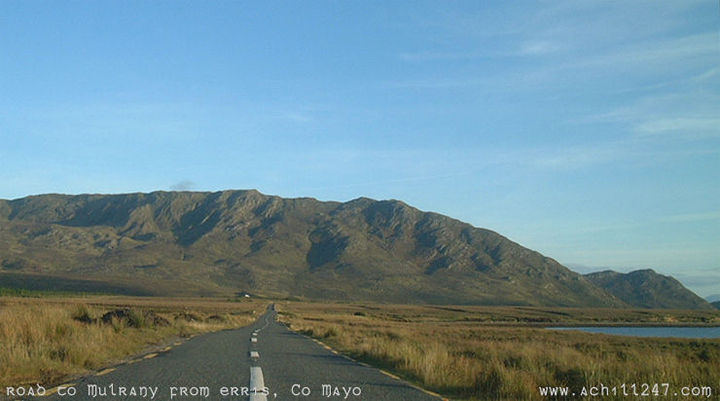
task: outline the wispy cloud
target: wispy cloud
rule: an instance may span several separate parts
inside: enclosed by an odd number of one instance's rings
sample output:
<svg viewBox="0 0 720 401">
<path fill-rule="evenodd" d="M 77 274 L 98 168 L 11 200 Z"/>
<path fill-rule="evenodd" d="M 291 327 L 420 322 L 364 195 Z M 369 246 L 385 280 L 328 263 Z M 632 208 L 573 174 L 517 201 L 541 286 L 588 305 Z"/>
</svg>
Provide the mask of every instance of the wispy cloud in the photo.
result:
<svg viewBox="0 0 720 401">
<path fill-rule="evenodd" d="M 196 185 L 193 181 L 189 180 L 182 180 L 170 186 L 170 189 L 174 191 L 186 191 L 194 189 Z"/>
<path fill-rule="evenodd" d="M 430 89 L 453 89 L 472 88 L 480 86 L 490 87 L 496 84 L 496 81 L 487 78 L 473 77 L 460 77 L 456 78 L 433 78 L 409 80 L 402 80 L 390 82 L 386 86 L 397 88 Z"/>
<path fill-rule="evenodd" d="M 647 80 L 667 79 L 668 72 L 696 70 L 717 65 L 719 48 L 716 30 L 688 34 L 688 14 L 708 5 L 702 1 L 667 2 L 663 3 L 641 0 L 632 3 L 603 1 L 541 2 L 531 6 L 518 4 L 501 7 L 481 7 L 473 13 L 441 6 L 434 18 L 419 22 L 428 48 L 399 53 L 400 60 L 416 62 L 449 62 L 486 59 L 496 62 L 512 62 L 511 68 L 488 75 L 488 70 L 477 64 L 469 76 L 467 70 L 451 70 L 443 77 L 421 77 L 401 83 L 397 87 L 436 89 L 441 88 L 452 89 L 479 86 L 478 76 L 491 76 L 499 89 L 523 91 L 530 89 L 570 85 L 575 90 L 603 77 L 609 81 L 615 76 L 622 81 L 629 73 L 639 78 L 632 85 L 647 85 Z M 552 55 L 552 62 L 529 62 L 534 57 Z M 708 75 L 699 79 L 708 79 L 715 75 L 717 71 L 707 71 Z M 517 56 L 526 56 L 528 62 L 518 62 Z M 617 85 L 607 85 L 609 91 Z M 636 23 L 642 18 L 643 24 Z"/>
<path fill-rule="evenodd" d="M 524 56 L 539 56 L 559 52 L 563 47 L 557 42 L 546 40 L 537 40 L 531 39 L 517 44 L 513 49 L 497 48 L 488 48 L 460 51 L 433 51 L 403 52 L 397 55 L 400 60 L 411 62 L 433 62 L 440 61 L 444 62 L 461 60 L 500 59 L 511 57 Z"/>
<path fill-rule="evenodd" d="M 684 80 L 684 84 L 676 83 L 657 93 L 644 94 L 640 96 L 631 97 L 626 104 L 613 110 L 568 120 L 568 124 L 595 125 L 614 124 L 621 127 L 628 137 L 628 141 L 642 141 L 648 143 L 655 142 L 659 143 L 671 141 L 688 143 L 705 141 L 720 137 L 720 100 L 720 94 L 707 89 L 692 77 Z M 705 150 L 720 150 L 716 147 Z M 707 78 L 713 74 L 704 73 Z"/>
<path fill-rule="evenodd" d="M 663 118 L 651 120 L 641 123 L 634 129 L 639 135 L 644 136 L 675 134 L 685 135 L 691 137 L 720 137 L 720 118 L 679 117 L 681 118 Z"/>
<path fill-rule="evenodd" d="M 519 54 L 524 55 L 544 55 L 556 52 L 561 49 L 561 46 L 557 43 L 549 41 L 530 41 L 523 44 L 520 49 Z"/>
<path fill-rule="evenodd" d="M 652 68 L 668 68 L 668 63 L 689 66 L 697 64 L 705 65 L 718 57 L 717 32 L 706 32 L 704 33 L 666 39 L 655 39 L 632 43 L 603 52 L 576 57 L 571 61 L 558 65 L 557 69 L 599 68 L 612 66 L 612 72 L 617 73 L 625 69 L 631 69 L 636 72 L 647 72 Z"/>
<path fill-rule="evenodd" d="M 664 216 L 658 218 L 658 221 L 668 223 L 677 223 L 694 222 L 711 221 L 720 220 L 720 211 L 711 211 L 711 212 L 680 214 Z"/>
<path fill-rule="evenodd" d="M 601 141 L 571 146 L 541 147 L 517 149 L 504 153 L 496 159 L 519 166 L 524 166 L 535 170 L 562 171 L 568 171 L 619 163 L 626 165 L 658 165 L 673 161 L 693 159 L 702 156 L 720 155 L 720 149 L 702 146 L 690 147 L 666 147 L 660 148 L 653 143 L 649 143 L 639 138 L 627 137 L 609 141 Z"/>
<path fill-rule="evenodd" d="M 694 82 L 702 83 L 712 79 L 716 77 L 720 76 L 720 67 L 716 67 L 707 70 L 701 73 L 691 77 L 688 79 Z"/>
<path fill-rule="evenodd" d="M 483 84 L 498 86 L 508 90 L 508 83 L 515 83 L 511 87 L 521 90 L 533 89 L 538 86 L 566 85 L 570 76 L 576 76 L 580 79 L 627 74 L 646 75 L 646 79 L 668 70 L 673 65 L 683 69 L 701 69 L 718 61 L 717 32 L 708 32 L 678 38 L 656 39 L 631 43 L 590 52 L 563 48 L 558 41 L 540 40 L 530 39 L 515 45 L 518 50 L 512 51 L 490 49 L 481 51 L 453 52 L 429 51 L 414 53 L 402 53 L 400 58 L 409 61 L 449 61 L 463 59 L 478 59 L 483 58 L 500 60 L 518 56 L 539 56 L 559 53 L 556 62 L 548 64 L 522 64 L 511 71 L 497 72 L 490 76 L 484 75 L 485 79 L 464 75 L 449 77 L 420 79 L 396 86 L 435 88 L 450 88 Z M 720 72 L 718 68 L 712 68 L 688 78 L 672 78 L 671 82 L 662 81 L 645 87 L 645 89 L 660 88 L 668 84 L 701 83 L 719 76 Z"/>
<path fill-rule="evenodd" d="M 554 151 L 544 151 L 539 155 L 534 158 L 528 159 L 538 167 L 556 169 L 565 169 L 570 168 L 575 169 L 597 164 L 610 162 L 624 157 L 627 153 L 615 146 L 609 146 L 603 145 L 596 145 L 576 146 L 564 149 L 558 149 Z"/>
<path fill-rule="evenodd" d="M 432 51 L 422 51 L 418 52 L 405 52 L 398 54 L 398 58 L 404 61 L 414 62 L 433 61 L 462 60 L 475 59 L 488 56 L 481 53 L 472 51 L 456 52 Z"/>
</svg>

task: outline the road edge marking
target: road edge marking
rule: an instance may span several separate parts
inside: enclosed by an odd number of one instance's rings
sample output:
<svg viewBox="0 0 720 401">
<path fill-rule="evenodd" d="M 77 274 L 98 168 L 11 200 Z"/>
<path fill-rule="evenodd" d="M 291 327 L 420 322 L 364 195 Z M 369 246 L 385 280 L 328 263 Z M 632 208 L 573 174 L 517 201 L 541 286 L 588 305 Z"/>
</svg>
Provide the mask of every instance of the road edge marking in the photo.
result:
<svg viewBox="0 0 720 401">
<path fill-rule="evenodd" d="M 106 374 L 110 373 L 116 370 L 116 368 L 114 367 L 110 368 L 107 368 L 95 374 L 95 376 L 102 376 Z"/>
<path fill-rule="evenodd" d="M 439 398 L 443 401 L 448 401 L 450 400 L 439 394 L 423 388 L 391 373 L 363 362 L 358 361 L 351 357 L 341 353 L 335 350 L 319 340 L 304 334 L 293 331 L 291 331 L 315 342 L 323 348 L 332 352 L 335 354 L 362 366 L 368 368 L 376 369 L 381 373 L 389 377 L 399 381 L 407 385 L 428 395 Z"/>
</svg>

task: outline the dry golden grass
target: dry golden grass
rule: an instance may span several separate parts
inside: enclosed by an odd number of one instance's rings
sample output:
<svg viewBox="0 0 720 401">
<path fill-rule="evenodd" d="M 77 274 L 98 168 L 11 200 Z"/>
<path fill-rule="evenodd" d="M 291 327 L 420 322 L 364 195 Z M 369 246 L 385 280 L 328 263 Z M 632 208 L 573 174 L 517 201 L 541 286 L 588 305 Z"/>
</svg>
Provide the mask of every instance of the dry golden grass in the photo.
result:
<svg viewBox="0 0 720 401">
<path fill-rule="evenodd" d="M 517 308 L 513 318 L 513 308 L 453 308 L 414 306 L 373 306 L 282 303 L 278 305 L 282 318 L 294 329 L 320 339 L 344 353 L 395 373 L 426 388 L 454 399 L 523 401 L 549 399 L 539 395 L 538 386 L 569 386 L 578 390 L 584 385 L 635 383 L 668 383 L 672 386 L 698 385 L 711 386 L 717 392 L 720 388 L 720 340 L 661 339 L 621 337 L 569 331 L 553 331 L 531 325 L 518 324 L 518 320 L 536 321 L 540 314 L 566 313 L 560 310 Z M 663 323 L 669 315 L 675 322 L 695 312 L 648 311 L 649 323 Z M 514 325 L 495 325 L 473 320 L 479 314 L 492 314 L 496 311 L 496 319 L 504 322 L 509 319 Z M 613 316 L 608 311 L 597 310 L 585 312 L 587 322 L 595 322 Z M 583 314 L 578 310 L 563 318 L 581 324 Z M 633 323 L 640 323 L 637 312 L 624 311 L 613 315 L 636 316 Z M 628 400 L 626 396 L 602 398 L 606 400 Z M 711 314 L 703 316 L 711 321 L 715 318 Z M 684 399 L 670 396 L 666 400 Z"/>
<path fill-rule="evenodd" d="M 179 299 L 144 299 L 120 297 L 91 297 L 87 298 L 46 298 L 42 299 L 20 298 L 0 298 L 0 386 L 33 383 L 51 384 L 70 374 L 77 374 L 100 367 L 141 351 L 145 348 L 173 337 L 243 326 L 251 323 L 264 308 L 264 304 L 257 302 L 244 303 L 192 300 L 185 302 Z M 131 319 L 114 319 L 109 325 L 96 320 L 106 312 L 121 308 L 131 308 Z M 156 324 L 145 316 L 149 311 L 166 320 L 170 324 Z M 83 316 L 95 320 L 91 322 L 83 322 L 76 319 Z"/>
</svg>

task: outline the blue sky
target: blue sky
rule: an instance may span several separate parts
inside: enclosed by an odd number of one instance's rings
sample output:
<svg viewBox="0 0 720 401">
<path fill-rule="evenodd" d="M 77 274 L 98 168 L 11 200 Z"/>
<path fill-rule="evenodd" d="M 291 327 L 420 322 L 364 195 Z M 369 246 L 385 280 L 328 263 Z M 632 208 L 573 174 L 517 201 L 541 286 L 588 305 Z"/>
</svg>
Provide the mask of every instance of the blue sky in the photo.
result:
<svg viewBox="0 0 720 401">
<path fill-rule="evenodd" d="M 264 2 L 88 1 L 46 2 L 0 1 L 0 198 L 8 199 L 43 193 L 113 193 L 177 189 L 210 190 L 255 188 L 267 194 L 346 201 L 360 196 L 400 199 L 421 209 L 440 212 L 497 232 L 580 270 L 651 268 L 677 277 L 701 295 L 720 293 L 720 14 L 717 1 L 682 1 L 388 2 Z"/>
</svg>

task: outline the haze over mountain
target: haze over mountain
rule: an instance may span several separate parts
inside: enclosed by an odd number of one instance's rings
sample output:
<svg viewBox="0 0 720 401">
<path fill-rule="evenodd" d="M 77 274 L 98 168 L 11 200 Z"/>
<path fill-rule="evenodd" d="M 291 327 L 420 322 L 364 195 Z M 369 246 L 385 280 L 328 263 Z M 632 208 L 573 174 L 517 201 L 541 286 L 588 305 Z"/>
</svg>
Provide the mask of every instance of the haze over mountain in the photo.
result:
<svg viewBox="0 0 720 401">
<path fill-rule="evenodd" d="M 607 291 L 550 258 L 523 247 L 494 232 L 473 226 L 439 214 L 421 211 L 396 200 L 382 201 L 360 198 L 345 203 L 323 202 L 309 198 L 285 199 L 251 190 L 212 192 L 161 192 L 114 195 L 38 195 L 0 203 L 0 286 L 66 289 L 160 295 L 230 295 L 243 291 L 264 295 L 318 299 L 403 302 L 625 307 L 638 304 L 624 292 Z M 661 298 L 665 287 L 651 286 L 645 298 Z M 699 306 L 692 298 L 685 297 L 687 307 Z"/>
<path fill-rule="evenodd" d="M 711 309 L 712 307 L 707 301 L 686 288 L 677 280 L 672 277 L 659 274 L 650 268 L 626 273 L 621 273 L 609 270 L 586 274 L 586 278 L 596 285 L 606 290 L 619 299 L 631 305 L 646 308 L 687 309 Z"/>
</svg>

